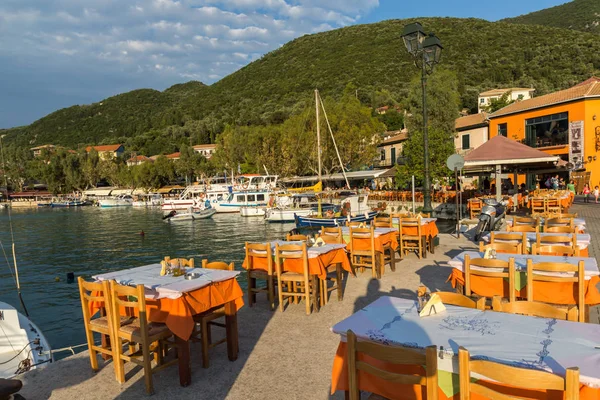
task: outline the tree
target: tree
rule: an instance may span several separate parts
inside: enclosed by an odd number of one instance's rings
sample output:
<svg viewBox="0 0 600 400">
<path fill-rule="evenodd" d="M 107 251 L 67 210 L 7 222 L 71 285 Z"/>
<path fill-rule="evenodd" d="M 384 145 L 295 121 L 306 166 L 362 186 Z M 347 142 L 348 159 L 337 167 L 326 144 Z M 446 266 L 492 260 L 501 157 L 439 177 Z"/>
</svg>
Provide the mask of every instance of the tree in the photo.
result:
<svg viewBox="0 0 600 400">
<path fill-rule="evenodd" d="M 515 102 L 511 97 L 512 91 L 507 91 L 499 98 L 492 98 L 489 105 L 482 107 L 482 110 L 490 114 L 503 108 Z"/>
<path fill-rule="evenodd" d="M 428 132 L 430 175 L 432 181 L 448 175 L 446 164 L 447 157 L 455 152 L 454 143 L 455 120 L 458 116 L 458 109 L 460 102 L 457 89 L 458 81 L 455 73 L 439 70 L 430 76 L 427 84 Z M 408 101 L 410 109 L 411 117 L 406 120 L 409 132 L 409 139 L 404 143 L 402 153 L 406 164 L 397 166 L 396 184 L 402 187 L 407 185 L 413 174 L 418 181 L 424 180 L 424 163 L 422 103 L 421 80 L 416 78 L 411 84 Z"/>
</svg>

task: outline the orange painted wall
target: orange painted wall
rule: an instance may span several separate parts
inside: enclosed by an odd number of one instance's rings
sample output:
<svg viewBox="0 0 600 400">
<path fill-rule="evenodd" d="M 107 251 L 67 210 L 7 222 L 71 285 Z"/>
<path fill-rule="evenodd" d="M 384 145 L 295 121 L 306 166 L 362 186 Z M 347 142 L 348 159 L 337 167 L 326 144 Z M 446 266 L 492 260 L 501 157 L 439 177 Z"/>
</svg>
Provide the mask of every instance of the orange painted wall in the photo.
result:
<svg viewBox="0 0 600 400">
<path fill-rule="evenodd" d="M 574 102 L 513 114 L 490 119 L 489 134 L 490 138 L 498 135 L 498 124 L 507 123 L 507 137 L 514 140 L 520 140 L 525 139 L 525 120 L 532 118 L 566 112 L 568 112 L 569 122 L 584 120 L 584 145 L 585 159 L 589 156 L 597 156 L 597 160 L 586 164 L 586 171 L 591 171 L 591 181 L 593 186 L 600 185 L 600 153 L 596 151 L 596 141 L 595 132 L 597 128 L 600 133 L 600 99 L 587 99 Z M 541 150 L 554 155 L 568 155 L 569 145 L 545 148 Z M 519 177 L 519 184 L 523 180 Z"/>
</svg>

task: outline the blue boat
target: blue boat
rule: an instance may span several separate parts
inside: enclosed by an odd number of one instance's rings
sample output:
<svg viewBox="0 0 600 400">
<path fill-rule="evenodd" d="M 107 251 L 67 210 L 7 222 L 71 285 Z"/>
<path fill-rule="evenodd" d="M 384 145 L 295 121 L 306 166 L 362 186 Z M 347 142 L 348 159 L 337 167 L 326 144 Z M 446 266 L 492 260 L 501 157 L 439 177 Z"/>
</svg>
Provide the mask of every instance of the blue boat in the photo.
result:
<svg viewBox="0 0 600 400">
<path fill-rule="evenodd" d="M 349 222 L 371 222 L 378 213 L 377 211 L 370 211 L 365 214 L 360 214 L 350 218 L 346 217 L 328 218 L 324 218 L 312 217 L 310 216 L 306 217 L 295 215 L 296 228 L 317 227 L 330 227 L 345 226 Z"/>
<path fill-rule="evenodd" d="M 77 207 L 86 205 L 86 202 L 79 200 L 64 200 L 66 201 L 51 202 L 50 205 L 52 207 Z"/>
</svg>

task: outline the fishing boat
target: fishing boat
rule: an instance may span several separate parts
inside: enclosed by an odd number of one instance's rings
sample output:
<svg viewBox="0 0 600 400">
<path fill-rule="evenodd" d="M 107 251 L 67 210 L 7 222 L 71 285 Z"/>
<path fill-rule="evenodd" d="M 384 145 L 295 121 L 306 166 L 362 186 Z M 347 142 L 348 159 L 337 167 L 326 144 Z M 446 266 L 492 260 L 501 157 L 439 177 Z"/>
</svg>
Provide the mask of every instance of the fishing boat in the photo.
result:
<svg viewBox="0 0 600 400">
<path fill-rule="evenodd" d="M 290 223 L 295 222 L 296 216 L 307 217 L 318 212 L 318 199 L 314 193 L 310 194 L 305 193 L 301 194 L 295 194 L 291 196 L 276 197 L 273 202 L 269 202 L 271 207 L 265 208 L 265 219 L 271 223 Z M 331 203 L 321 203 L 321 207 L 322 211 L 326 211 L 331 210 L 335 212 L 339 207 Z"/>
<path fill-rule="evenodd" d="M 242 207 L 258 209 L 254 211 L 260 211 L 264 215 L 264 209 L 267 205 L 268 192 L 260 191 L 245 191 L 241 192 L 234 192 L 222 200 L 213 205 L 218 213 L 233 213 L 240 212 Z"/>
<path fill-rule="evenodd" d="M 120 195 L 113 197 L 108 197 L 103 199 L 99 199 L 97 204 L 101 207 L 105 208 L 112 207 L 125 207 L 133 205 L 133 199 L 131 195 Z"/>
<path fill-rule="evenodd" d="M 35 369 L 41 368 L 53 361 L 52 351 L 48 341 L 44 336 L 41 330 L 26 316 L 7 303 L 0 302 L 0 378 L 9 379 L 19 374 Z"/>
<path fill-rule="evenodd" d="M 329 212 L 325 214 L 325 217 L 320 217 L 314 213 L 308 216 L 295 215 L 296 228 L 315 227 L 329 227 L 344 226 L 351 222 L 371 222 L 379 212 L 370 210 L 367 204 L 368 195 L 354 195 L 346 198 L 342 202 L 341 213 L 335 213 Z"/>
<path fill-rule="evenodd" d="M 182 211 L 173 210 L 168 214 L 162 217 L 167 222 L 193 221 L 195 220 L 211 218 L 217 212 L 213 207 L 199 210 L 192 210 Z"/>
<path fill-rule="evenodd" d="M 78 207 L 83 206 L 88 204 L 84 201 L 76 199 L 65 199 L 67 200 L 62 200 L 52 201 L 50 204 L 51 207 Z M 40 207 L 40 203 L 38 203 L 38 207 Z"/>
</svg>

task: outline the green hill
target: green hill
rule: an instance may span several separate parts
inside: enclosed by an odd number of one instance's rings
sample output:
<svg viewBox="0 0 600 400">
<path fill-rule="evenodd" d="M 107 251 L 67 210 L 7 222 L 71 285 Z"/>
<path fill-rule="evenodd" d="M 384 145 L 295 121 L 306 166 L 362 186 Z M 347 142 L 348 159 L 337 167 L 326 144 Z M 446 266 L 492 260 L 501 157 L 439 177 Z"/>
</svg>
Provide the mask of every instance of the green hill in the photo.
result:
<svg viewBox="0 0 600 400">
<path fill-rule="evenodd" d="M 567 3 L 557 6 L 513 18 L 502 20 L 505 22 L 524 24 L 532 24 L 557 27 L 600 34 L 600 1 L 596 0 L 574 0 Z"/>
<path fill-rule="evenodd" d="M 171 151 L 180 143 L 200 143 L 212 141 L 226 124 L 248 125 L 280 123 L 312 100 L 312 90 L 318 87 L 323 95 L 339 96 L 350 81 L 358 88 L 357 95 L 363 103 L 376 107 L 390 101 L 403 102 L 409 82 L 420 74 L 405 51 L 400 35 L 404 26 L 413 20 L 391 20 L 372 24 L 353 26 L 298 38 L 210 86 L 195 82 L 176 85 L 162 92 L 146 89 L 138 90 L 112 97 L 90 105 L 75 106 L 57 111 L 27 126 L 8 131 L 7 141 L 24 147 L 49 143 L 73 147 L 85 144 L 120 142 L 139 152 Z M 538 95 L 565 88 L 579 82 L 600 71 L 600 42 L 594 34 L 556 28 L 498 22 L 494 23 L 476 19 L 436 18 L 422 18 L 421 22 L 427 31 L 436 32 L 445 47 L 439 67 L 455 71 L 460 79 L 459 90 L 464 107 L 476 109 L 477 92 L 496 87 L 506 86 L 535 87 Z"/>
</svg>

